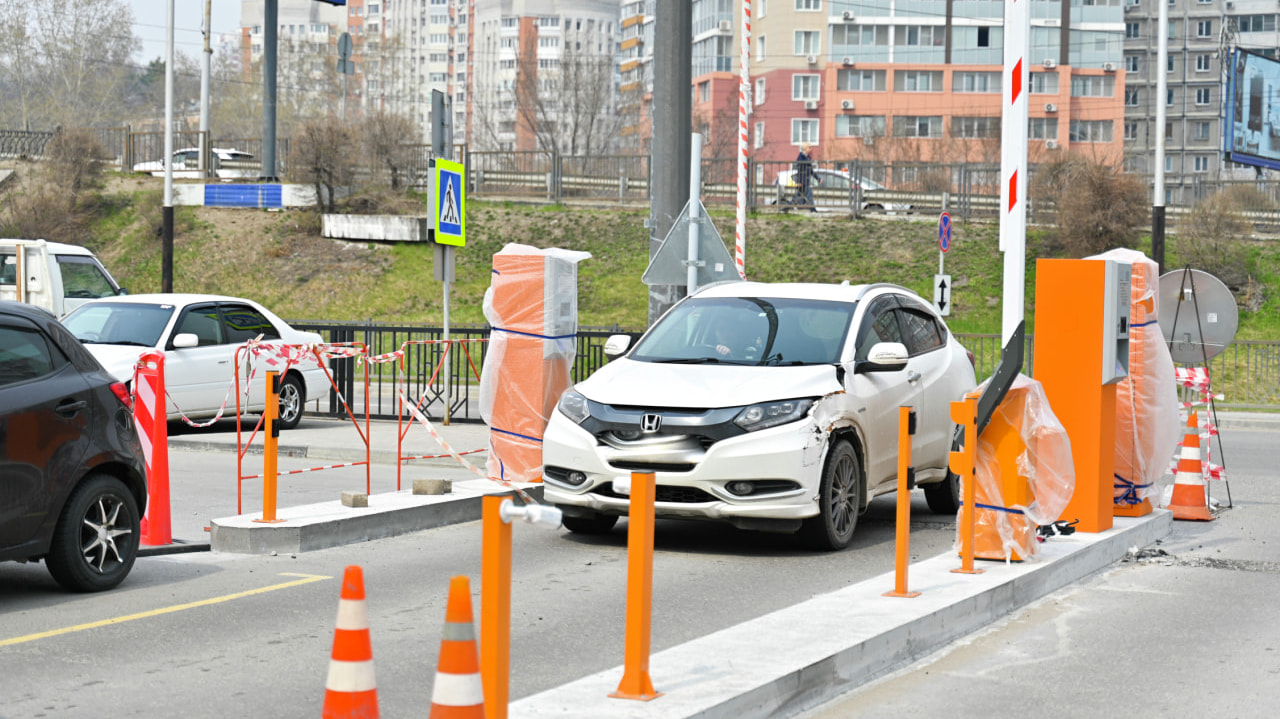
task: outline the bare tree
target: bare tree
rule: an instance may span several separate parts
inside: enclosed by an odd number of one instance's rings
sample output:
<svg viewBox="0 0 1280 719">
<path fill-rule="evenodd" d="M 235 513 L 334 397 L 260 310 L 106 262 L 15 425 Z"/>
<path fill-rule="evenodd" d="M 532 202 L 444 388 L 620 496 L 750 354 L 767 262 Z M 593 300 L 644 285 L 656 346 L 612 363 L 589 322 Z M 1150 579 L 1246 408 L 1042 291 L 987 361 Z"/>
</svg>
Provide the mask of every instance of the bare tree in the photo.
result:
<svg viewBox="0 0 1280 719">
<path fill-rule="evenodd" d="M 376 111 L 366 115 L 360 126 L 360 132 L 365 158 L 373 179 L 385 182 L 394 190 L 400 190 L 406 179 L 406 173 L 412 165 L 414 154 L 412 146 L 416 144 L 417 132 L 412 122 L 404 117 L 380 111 Z"/>
<path fill-rule="evenodd" d="M 292 134 L 288 174 L 296 181 L 310 183 L 315 187 L 318 204 L 328 212 L 332 212 L 335 204 L 335 191 L 338 187 L 349 186 L 354 180 L 356 165 L 356 154 L 351 149 L 355 143 L 355 132 L 335 117 L 321 119 L 305 121 L 298 125 Z"/>
<path fill-rule="evenodd" d="M 614 65 L 612 56 L 594 55 L 567 48 L 556 69 L 539 70 L 536 61 L 522 61 L 515 87 L 517 120 L 533 131 L 540 149 L 554 149 L 570 155 L 589 154 L 605 154 L 615 146 L 617 135 L 624 123 L 614 107 L 616 96 L 613 89 Z"/>
<path fill-rule="evenodd" d="M 130 58 L 139 43 L 131 30 L 133 16 L 124 0 L 61 0 L 57 2 L 27 2 L 23 0 L 0 0 L 0 125 L 39 129 L 53 126 L 60 117 L 74 117 L 78 126 L 120 122 L 124 118 L 128 84 L 132 76 Z"/>
</svg>

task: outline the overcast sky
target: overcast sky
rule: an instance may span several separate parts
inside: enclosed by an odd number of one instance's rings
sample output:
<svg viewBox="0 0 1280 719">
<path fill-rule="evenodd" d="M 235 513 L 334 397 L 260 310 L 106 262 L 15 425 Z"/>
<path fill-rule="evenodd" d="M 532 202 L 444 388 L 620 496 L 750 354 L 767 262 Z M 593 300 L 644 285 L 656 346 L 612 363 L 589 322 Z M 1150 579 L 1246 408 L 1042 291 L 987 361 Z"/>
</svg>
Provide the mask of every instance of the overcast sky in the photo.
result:
<svg viewBox="0 0 1280 719">
<path fill-rule="evenodd" d="M 134 33 L 142 39 L 142 49 L 135 59 L 138 64 L 144 65 L 154 59 L 164 57 L 166 41 L 166 23 L 169 0 L 126 0 L 134 15 Z M 201 29 L 205 4 L 204 0 L 172 0 L 174 7 L 174 34 L 175 52 L 182 52 L 198 60 L 203 47 Z M 214 42 L 219 34 L 238 32 L 241 4 L 238 0 L 214 0 L 211 11 Z"/>
</svg>

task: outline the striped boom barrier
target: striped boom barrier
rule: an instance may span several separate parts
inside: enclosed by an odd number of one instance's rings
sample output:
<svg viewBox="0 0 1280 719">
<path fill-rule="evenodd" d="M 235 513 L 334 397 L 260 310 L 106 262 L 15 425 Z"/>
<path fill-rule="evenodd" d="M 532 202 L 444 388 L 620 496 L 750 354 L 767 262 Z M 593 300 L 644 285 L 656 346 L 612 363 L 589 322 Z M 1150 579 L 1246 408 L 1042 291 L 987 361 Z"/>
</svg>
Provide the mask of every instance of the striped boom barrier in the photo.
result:
<svg viewBox="0 0 1280 719">
<path fill-rule="evenodd" d="M 735 265 L 739 276 L 745 279 L 745 227 L 747 194 L 748 146 L 748 115 L 751 103 L 748 99 L 750 91 L 749 59 L 751 34 L 751 0 L 743 0 L 740 51 L 738 160 L 737 177 L 735 232 Z"/>
<path fill-rule="evenodd" d="M 141 528 L 141 544 L 154 546 L 172 544 L 172 536 L 167 437 L 167 416 L 165 404 L 164 353 L 152 351 L 141 354 L 136 365 L 133 383 L 134 401 L 134 419 L 144 451 L 149 499 Z"/>
</svg>

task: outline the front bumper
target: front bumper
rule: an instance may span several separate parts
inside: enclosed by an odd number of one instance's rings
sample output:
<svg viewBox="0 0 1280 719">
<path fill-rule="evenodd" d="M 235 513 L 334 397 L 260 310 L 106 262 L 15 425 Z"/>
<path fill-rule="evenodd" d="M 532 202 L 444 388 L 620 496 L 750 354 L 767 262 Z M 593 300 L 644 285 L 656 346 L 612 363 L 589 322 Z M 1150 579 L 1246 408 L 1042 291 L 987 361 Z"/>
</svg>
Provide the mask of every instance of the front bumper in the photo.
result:
<svg viewBox="0 0 1280 719">
<path fill-rule="evenodd" d="M 687 443 L 680 446 L 620 448 L 602 444 L 591 434 L 557 411 L 553 415 L 543 436 L 544 498 L 557 505 L 605 514 L 626 515 L 631 498 L 614 487 L 614 480 L 645 469 L 646 461 L 675 468 L 654 467 L 657 495 L 655 514 L 662 517 L 728 520 L 740 524 L 754 520 L 800 520 L 819 513 L 817 500 L 826 440 L 809 417 L 784 425 L 721 440 L 705 448 Z M 741 480 L 756 482 L 761 491 L 747 496 L 735 495 L 726 488 L 729 483 Z M 586 479 L 576 486 L 566 480 L 567 472 L 581 472 Z"/>
</svg>

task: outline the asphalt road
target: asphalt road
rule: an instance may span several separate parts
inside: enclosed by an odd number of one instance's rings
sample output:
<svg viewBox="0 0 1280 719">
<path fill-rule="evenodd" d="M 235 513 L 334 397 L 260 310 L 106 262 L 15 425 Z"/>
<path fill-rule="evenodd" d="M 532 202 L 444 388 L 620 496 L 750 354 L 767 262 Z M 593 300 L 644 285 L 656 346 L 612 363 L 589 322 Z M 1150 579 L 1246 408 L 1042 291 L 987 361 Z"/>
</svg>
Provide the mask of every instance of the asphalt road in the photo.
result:
<svg viewBox="0 0 1280 719">
<path fill-rule="evenodd" d="M 205 552 L 142 558 L 120 589 L 100 595 L 67 595 L 55 586 L 42 565 L 0 564 L 0 717 L 161 716 L 317 716 L 322 704 L 343 567 L 363 565 L 379 694 L 384 717 L 427 714 L 443 623 L 449 577 L 470 575 L 479 612 L 480 523 L 474 522 L 403 536 L 292 556 L 247 556 Z M 892 569 L 894 498 L 878 499 L 862 520 L 852 548 L 826 555 L 806 550 L 795 537 L 743 532 L 724 525 L 663 521 L 657 531 L 654 582 L 653 652 Z M 516 699 L 622 663 L 625 600 L 626 536 L 624 521 L 608 536 L 591 539 L 523 524 L 514 527 L 511 697 Z M 234 494 L 234 453 L 173 453 L 175 495 L 206 491 L 226 505 Z M 952 521 L 929 514 L 918 491 L 915 498 L 912 545 L 915 557 L 934 556 L 952 545 Z"/>
<path fill-rule="evenodd" d="M 1280 622 L 1276 622 L 1276 597 L 1280 595 L 1280 490 L 1275 469 L 1276 431 L 1224 430 L 1222 435 L 1233 505 L 1212 522 L 1175 522 L 1172 535 L 1145 557 L 1124 562 L 1067 590 L 1042 599 L 982 633 L 959 642 L 910 667 L 804 715 L 804 719 L 937 717 L 985 719 L 992 716 L 1275 717 L 1280 703 Z M 1226 488 L 1215 482 L 1213 492 L 1226 504 Z"/>
</svg>

